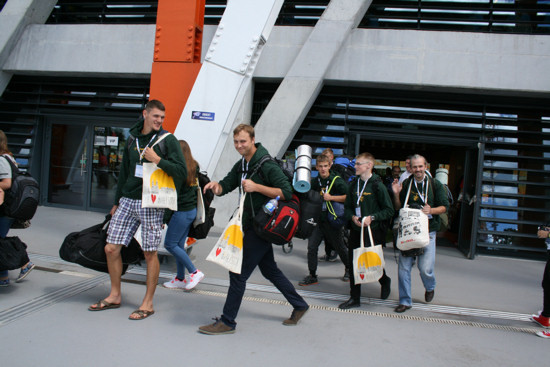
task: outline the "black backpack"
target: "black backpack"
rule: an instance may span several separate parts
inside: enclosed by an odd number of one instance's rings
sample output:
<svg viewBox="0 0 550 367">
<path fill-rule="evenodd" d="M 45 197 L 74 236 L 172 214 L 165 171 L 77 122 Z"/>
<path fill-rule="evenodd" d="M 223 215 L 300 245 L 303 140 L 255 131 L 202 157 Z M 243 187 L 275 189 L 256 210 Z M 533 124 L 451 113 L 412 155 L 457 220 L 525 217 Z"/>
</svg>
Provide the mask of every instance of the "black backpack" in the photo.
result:
<svg viewBox="0 0 550 367">
<path fill-rule="evenodd" d="M 0 238 L 0 271 L 20 269 L 30 261 L 26 250 L 27 248 L 26 244 L 19 239 L 19 237 L 10 237 Z"/>
<path fill-rule="evenodd" d="M 294 236 L 301 239 L 308 239 L 311 235 L 315 227 L 319 224 L 319 220 L 322 210 L 323 199 L 319 192 L 311 190 L 302 194 L 298 194 L 300 201 L 300 216 L 297 230 Z"/>
<path fill-rule="evenodd" d="M 196 226 L 191 226 L 189 231 L 188 236 L 197 239 L 202 239 L 206 238 L 210 230 L 214 223 L 215 208 L 211 208 L 211 204 L 214 198 L 214 194 L 211 189 L 204 193 L 204 186 L 210 182 L 210 180 L 206 172 L 199 172 L 198 177 L 199 185 L 206 213 L 206 217 L 205 222 Z"/>
<path fill-rule="evenodd" d="M 4 209 L 5 215 L 9 217 L 24 221 L 32 219 L 37 209 L 40 195 L 38 182 L 27 172 L 20 171 L 11 158 L 4 155 L 3 157 L 7 160 L 10 165 L 12 172 L 12 184 L 10 189 L 6 191 Z"/>
</svg>

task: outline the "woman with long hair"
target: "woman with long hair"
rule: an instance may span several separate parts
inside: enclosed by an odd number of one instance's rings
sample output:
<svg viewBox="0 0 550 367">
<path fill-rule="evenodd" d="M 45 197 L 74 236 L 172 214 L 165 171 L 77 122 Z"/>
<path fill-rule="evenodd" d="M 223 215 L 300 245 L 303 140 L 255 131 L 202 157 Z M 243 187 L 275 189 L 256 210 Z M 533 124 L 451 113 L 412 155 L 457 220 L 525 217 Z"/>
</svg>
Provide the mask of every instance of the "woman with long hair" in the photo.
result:
<svg viewBox="0 0 550 367">
<path fill-rule="evenodd" d="M 17 164 L 11 152 L 8 147 L 7 135 L 0 129 L 0 190 L 2 191 L 0 207 L 0 238 L 5 238 L 7 235 L 11 226 L 15 219 L 6 216 L 3 204 L 4 202 L 4 194 L 11 188 L 12 182 L 12 170 L 8 159 L 12 161 L 16 166 Z M 20 273 L 15 282 L 20 282 L 25 278 L 35 266 L 30 260 L 26 265 L 21 268 Z M 9 281 L 8 270 L 0 271 L 0 286 L 4 287 L 9 285 Z"/>
<path fill-rule="evenodd" d="M 176 258 L 177 272 L 176 276 L 171 280 L 162 285 L 167 288 L 191 290 L 204 278 L 204 274 L 194 266 L 185 249 L 185 245 L 190 228 L 197 215 L 197 198 L 199 166 L 193 157 L 189 146 L 187 142 L 183 140 L 179 140 L 187 168 L 187 178 L 178 188 L 178 211 L 174 212 L 169 222 L 164 245 L 167 250 Z M 185 273 L 185 268 L 189 272 L 189 276 L 186 280 Z"/>
</svg>

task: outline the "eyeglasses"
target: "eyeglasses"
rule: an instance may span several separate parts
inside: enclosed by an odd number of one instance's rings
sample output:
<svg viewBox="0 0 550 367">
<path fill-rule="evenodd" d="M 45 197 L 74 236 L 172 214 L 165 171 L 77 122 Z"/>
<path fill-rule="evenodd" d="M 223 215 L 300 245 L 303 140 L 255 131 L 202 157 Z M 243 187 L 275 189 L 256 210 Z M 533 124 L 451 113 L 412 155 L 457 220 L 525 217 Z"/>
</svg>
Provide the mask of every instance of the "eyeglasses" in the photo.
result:
<svg viewBox="0 0 550 367">
<path fill-rule="evenodd" d="M 357 162 L 356 160 L 355 165 L 356 166 L 360 166 L 368 163 L 370 162 Z"/>
</svg>

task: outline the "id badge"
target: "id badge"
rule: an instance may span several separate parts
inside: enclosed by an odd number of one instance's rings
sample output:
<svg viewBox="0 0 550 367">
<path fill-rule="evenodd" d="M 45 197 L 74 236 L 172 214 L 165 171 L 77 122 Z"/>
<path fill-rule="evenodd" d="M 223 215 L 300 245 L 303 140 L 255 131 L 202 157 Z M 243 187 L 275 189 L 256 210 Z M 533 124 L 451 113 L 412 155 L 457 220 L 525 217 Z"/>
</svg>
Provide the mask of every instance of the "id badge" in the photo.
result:
<svg viewBox="0 0 550 367">
<path fill-rule="evenodd" d="M 361 209 L 360 207 L 356 207 L 355 209 L 355 213 L 357 217 L 361 218 Z"/>
<path fill-rule="evenodd" d="M 323 201 L 322 206 L 322 211 L 326 211 L 327 209 L 326 201 Z"/>
<path fill-rule="evenodd" d="M 143 178 L 143 165 L 139 164 L 136 164 L 135 169 L 135 177 L 142 178 Z"/>
</svg>

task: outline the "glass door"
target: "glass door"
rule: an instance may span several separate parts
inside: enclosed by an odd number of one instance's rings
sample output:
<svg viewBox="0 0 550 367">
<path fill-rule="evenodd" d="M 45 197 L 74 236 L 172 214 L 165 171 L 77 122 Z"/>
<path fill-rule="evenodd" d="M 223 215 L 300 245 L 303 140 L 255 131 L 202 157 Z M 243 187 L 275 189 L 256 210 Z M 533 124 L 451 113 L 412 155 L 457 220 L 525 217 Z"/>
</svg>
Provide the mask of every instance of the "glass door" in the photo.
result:
<svg viewBox="0 0 550 367">
<path fill-rule="evenodd" d="M 48 123 L 48 137 L 50 141 L 49 147 L 48 174 L 48 195 L 47 199 L 49 203 L 70 206 L 85 207 L 88 190 L 89 174 L 88 154 L 89 132 L 88 126 L 84 125 L 64 123 L 56 123 Z"/>
<path fill-rule="evenodd" d="M 113 206 L 122 159 L 127 139 L 129 135 L 129 128 L 122 127 L 100 126 L 93 126 L 93 145 L 92 166 L 91 164 L 92 174 L 90 180 L 90 206 L 94 208 L 109 209 Z"/>
<path fill-rule="evenodd" d="M 113 206 L 121 163 L 129 132 L 129 128 L 125 127 L 101 125 L 94 121 L 73 120 L 60 116 L 50 118 L 47 125 L 48 132 L 47 137 L 49 143 L 45 147 L 45 168 L 48 173 L 47 202 L 54 205 L 84 210 L 95 210 L 108 211 Z"/>
</svg>

